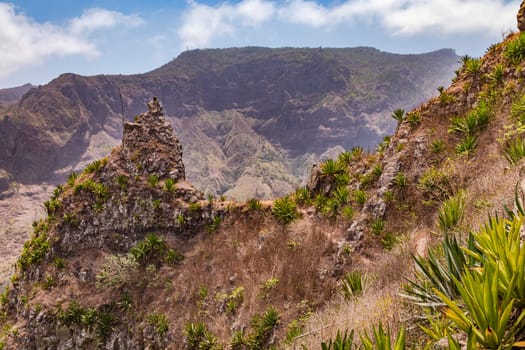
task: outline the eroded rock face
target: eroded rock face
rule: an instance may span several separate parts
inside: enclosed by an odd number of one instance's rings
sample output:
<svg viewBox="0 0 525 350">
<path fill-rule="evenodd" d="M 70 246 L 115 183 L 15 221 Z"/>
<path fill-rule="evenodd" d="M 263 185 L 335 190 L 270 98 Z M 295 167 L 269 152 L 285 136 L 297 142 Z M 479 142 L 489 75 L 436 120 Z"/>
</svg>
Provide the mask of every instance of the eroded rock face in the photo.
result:
<svg viewBox="0 0 525 350">
<path fill-rule="evenodd" d="M 517 25 L 519 30 L 521 31 L 525 31 L 525 1 L 522 1 L 517 16 Z"/>
</svg>

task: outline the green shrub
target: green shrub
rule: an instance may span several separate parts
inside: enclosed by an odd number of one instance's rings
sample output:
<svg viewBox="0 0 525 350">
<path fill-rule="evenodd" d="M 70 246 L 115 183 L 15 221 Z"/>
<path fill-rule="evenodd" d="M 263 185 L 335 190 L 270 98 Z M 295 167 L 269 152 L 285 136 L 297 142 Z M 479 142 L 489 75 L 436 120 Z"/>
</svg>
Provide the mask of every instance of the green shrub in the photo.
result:
<svg viewBox="0 0 525 350">
<path fill-rule="evenodd" d="M 455 195 L 451 197 L 442 203 L 438 211 L 438 218 L 437 225 L 443 234 L 447 234 L 449 232 L 461 223 L 465 209 L 465 198 L 464 193 L 460 191 Z"/>
<path fill-rule="evenodd" d="M 164 261 L 168 264 L 172 265 L 176 265 L 180 263 L 185 259 L 184 255 L 170 248 L 166 252 L 164 257 Z"/>
<path fill-rule="evenodd" d="M 306 187 L 303 187 L 296 189 L 294 199 L 295 197 L 295 202 L 300 205 L 310 205 L 311 203 L 310 193 Z"/>
<path fill-rule="evenodd" d="M 17 262 L 17 266 L 24 271 L 30 267 L 34 265 L 39 264 L 44 258 L 50 248 L 50 243 L 47 234 L 47 226 L 42 220 L 38 223 L 34 225 L 34 234 L 31 239 L 25 242 L 20 256 Z"/>
<path fill-rule="evenodd" d="M 456 147 L 455 150 L 456 154 L 461 155 L 469 156 L 473 154 L 475 151 L 477 147 L 477 137 L 472 135 L 466 135 L 462 140 Z"/>
<path fill-rule="evenodd" d="M 396 109 L 392 112 L 391 117 L 397 121 L 397 126 L 399 127 L 403 121 L 405 117 L 405 113 L 404 109 L 403 109 L 397 108 L 399 109 Z"/>
<path fill-rule="evenodd" d="M 65 260 L 63 258 L 59 257 L 55 257 L 53 260 L 53 265 L 54 265 L 56 269 L 61 269 L 65 268 Z"/>
<path fill-rule="evenodd" d="M 262 206 L 261 201 L 255 198 L 251 198 L 246 202 L 247 208 L 251 211 L 258 211 L 262 209 Z"/>
<path fill-rule="evenodd" d="M 247 339 L 247 344 L 250 349 L 267 349 L 267 343 L 272 335 L 275 328 L 279 325 L 280 321 L 280 315 L 275 308 L 270 306 L 262 315 L 257 315 L 252 318 L 252 323 L 253 333 Z"/>
<path fill-rule="evenodd" d="M 383 236 L 381 240 L 381 242 L 383 246 L 384 249 L 388 251 L 392 250 L 396 244 L 400 241 L 398 237 L 390 232 L 386 232 Z"/>
<path fill-rule="evenodd" d="M 491 81 L 495 84 L 498 85 L 503 83 L 504 81 L 504 66 L 501 64 L 496 64 L 493 69 L 493 70 L 488 76 Z"/>
<path fill-rule="evenodd" d="M 186 324 L 185 329 L 185 337 L 190 349 L 193 350 L 218 350 L 218 344 L 216 336 L 206 328 L 208 327 L 203 323 L 200 322 L 196 324 L 192 323 Z"/>
<path fill-rule="evenodd" d="M 339 331 L 339 329 L 334 340 L 331 339 L 327 342 L 321 342 L 321 350 L 350 350 L 354 349 L 354 333 L 353 329 L 349 335 L 346 330 L 343 336 Z"/>
<path fill-rule="evenodd" d="M 344 187 L 339 187 L 334 191 L 333 196 L 338 205 L 344 205 L 348 203 L 349 199 L 350 192 L 349 192 L 348 188 Z"/>
<path fill-rule="evenodd" d="M 321 210 L 322 215 L 326 217 L 332 217 L 336 216 L 337 213 L 340 205 L 337 199 L 335 198 L 328 198 L 325 202 Z"/>
<path fill-rule="evenodd" d="M 154 327 L 155 331 L 158 335 L 162 337 L 166 335 L 169 329 L 169 326 L 168 321 L 165 315 L 160 313 L 153 313 L 149 315 L 148 316 L 148 323 L 152 326 Z"/>
<path fill-rule="evenodd" d="M 348 172 L 344 172 L 337 174 L 335 177 L 335 184 L 338 186 L 348 186 L 348 185 L 350 182 L 350 176 Z"/>
<path fill-rule="evenodd" d="M 348 300 L 354 297 L 361 295 L 365 290 L 368 281 L 366 275 L 361 272 L 357 270 L 351 271 L 353 272 L 346 273 L 341 281 L 341 285 L 342 293 L 343 297 Z"/>
<path fill-rule="evenodd" d="M 321 171 L 321 175 L 325 177 L 332 178 L 345 171 L 344 167 L 341 163 L 337 162 L 332 159 L 329 159 L 324 162 L 320 165 Z"/>
<path fill-rule="evenodd" d="M 420 114 L 417 112 L 412 112 L 408 114 L 407 113 L 406 120 L 411 127 L 416 127 L 421 124 L 422 119 Z"/>
<path fill-rule="evenodd" d="M 519 137 L 514 139 L 507 141 L 505 147 L 503 151 L 505 157 L 509 162 L 510 164 L 515 165 L 519 161 L 525 157 L 525 139 Z"/>
<path fill-rule="evenodd" d="M 379 217 L 372 222 L 371 227 L 372 233 L 374 233 L 376 235 L 380 235 L 383 231 L 385 227 L 385 221 Z"/>
<path fill-rule="evenodd" d="M 152 174 L 148 176 L 148 182 L 150 186 L 154 188 L 157 187 L 159 180 L 157 176 L 153 174 Z"/>
<path fill-rule="evenodd" d="M 104 159 L 98 159 L 87 165 L 83 172 L 87 174 L 94 173 L 100 170 L 107 162 L 107 158 L 102 158 Z"/>
<path fill-rule="evenodd" d="M 513 103 L 511 107 L 511 116 L 515 119 L 520 122 L 525 122 L 525 94 L 523 94 L 515 101 Z"/>
<path fill-rule="evenodd" d="M 162 238 L 157 235 L 153 233 L 149 233 L 143 240 L 138 242 L 135 246 L 131 248 L 131 253 L 135 259 L 139 262 L 144 264 L 149 262 L 155 257 L 159 258 L 166 249 L 166 245 Z"/>
<path fill-rule="evenodd" d="M 218 215 L 216 216 L 214 216 L 210 223 L 207 226 L 208 233 L 209 232 L 215 232 L 218 228 L 222 220 L 222 218 Z"/>
<path fill-rule="evenodd" d="M 364 156 L 365 152 L 363 148 L 359 146 L 354 146 L 350 151 L 354 160 L 360 160 Z"/>
<path fill-rule="evenodd" d="M 477 75 L 480 71 L 482 66 L 481 64 L 481 60 L 478 58 L 471 58 L 464 60 L 464 65 L 463 67 L 466 73 L 470 75 Z"/>
<path fill-rule="evenodd" d="M 52 195 L 52 197 L 51 197 L 53 200 L 58 199 L 59 196 L 64 192 L 64 188 L 63 185 L 59 185 L 53 190 Z"/>
<path fill-rule="evenodd" d="M 345 151 L 338 155 L 337 162 L 345 166 L 349 166 L 352 162 L 353 160 L 353 156 L 351 152 L 347 151 Z"/>
<path fill-rule="evenodd" d="M 67 183 L 70 187 L 73 187 L 75 184 L 77 177 L 78 179 L 79 174 L 75 172 L 73 172 L 68 176 Z"/>
<path fill-rule="evenodd" d="M 440 94 L 439 97 L 440 104 L 445 105 L 447 105 L 452 103 L 455 101 L 455 97 L 453 95 L 446 92 L 444 92 Z"/>
<path fill-rule="evenodd" d="M 418 179 L 418 189 L 422 191 L 426 195 L 434 199 L 443 200 L 449 197 L 452 193 L 452 186 L 450 182 L 449 176 L 444 172 L 433 167 L 429 167 L 425 173 Z"/>
<path fill-rule="evenodd" d="M 371 338 L 366 331 L 360 335 L 363 350 L 406 350 L 406 330 L 402 326 L 396 337 L 395 342 L 392 349 L 390 330 L 388 328 L 386 333 L 381 323 L 380 322 L 378 327 L 373 327 L 372 333 L 373 335 Z"/>
<path fill-rule="evenodd" d="M 117 178 L 117 183 L 120 189 L 124 191 L 127 189 L 128 185 L 128 177 L 124 175 L 118 175 Z"/>
<path fill-rule="evenodd" d="M 51 199 L 49 200 L 44 202 L 44 206 L 48 215 L 53 215 L 57 209 L 59 209 L 61 205 L 61 202 L 57 199 Z"/>
<path fill-rule="evenodd" d="M 245 335 L 243 329 L 241 328 L 242 329 L 235 330 L 232 335 L 230 342 L 230 345 L 233 350 L 238 350 L 242 349 L 245 344 L 246 340 L 245 339 Z"/>
<path fill-rule="evenodd" d="M 349 220 L 349 221 L 353 219 L 354 213 L 354 209 L 350 206 L 344 206 L 341 210 L 341 214 L 344 219 Z"/>
<path fill-rule="evenodd" d="M 438 140 L 433 140 L 430 144 L 430 149 L 432 153 L 437 154 L 441 153 L 445 148 L 445 144 L 443 140 L 437 139 Z"/>
<path fill-rule="evenodd" d="M 354 200 L 357 204 L 358 206 L 362 208 L 366 202 L 367 198 L 367 194 L 365 191 L 361 190 L 355 190 L 353 194 Z"/>
<path fill-rule="evenodd" d="M 281 223 L 286 225 L 290 223 L 296 219 L 299 215 L 297 211 L 296 204 L 287 196 L 282 198 L 276 199 L 272 208 L 272 212 L 276 219 Z"/>
<path fill-rule="evenodd" d="M 190 213 L 195 214 L 199 212 L 202 208 L 200 203 L 199 202 L 189 203 L 188 209 Z"/>
<path fill-rule="evenodd" d="M 504 57 L 505 57 L 513 64 L 517 64 L 521 62 L 525 56 L 525 35 L 521 32 L 520 35 L 515 39 L 509 42 L 506 47 L 503 53 Z"/>
<path fill-rule="evenodd" d="M 394 178 L 393 181 L 394 185 L 401 189 L 404 189 L 408 187 L 408 180 L 406 176 L 403 172 L 398 172 Z"/>
<path fill-rule="evenodd" d="M 446 234 L 441 245 L 442 252 L 437 253 L 433 250 L 428 250 L 428 257 L 416 256 L 413 257 L 416 266 L 415 279 L 409 280 L 405 288 L 405 294 L 401 295 L 419 306 L 436 308 L 446 306 L 441 299 L 435 292 L 438 291 L 452 299 L 459 297 L 459 292 L 454 280 L 461 280 L 462 271 L 466 268 L 471 268 L 474 263 L 466 254 L 459 244 L 455 236 Z"/>
</svg>

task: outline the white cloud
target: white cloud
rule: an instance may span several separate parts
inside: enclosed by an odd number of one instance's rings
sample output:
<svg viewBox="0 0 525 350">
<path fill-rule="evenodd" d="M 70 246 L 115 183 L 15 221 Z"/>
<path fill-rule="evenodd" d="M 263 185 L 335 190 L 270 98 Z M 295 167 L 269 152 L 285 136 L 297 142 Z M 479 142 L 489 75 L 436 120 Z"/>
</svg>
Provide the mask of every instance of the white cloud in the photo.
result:
<svg viewBox="0 0 525 350">
<path fill-rule="evenodd" d="M 140 18 L 133 16 L 126 16 L 119 13 L 100 9 L 87 10 L 82 16 L 71 20 L 68 26 L 59 26 L 49 23 L 40 23 L 18 11 L 14 5 L 0 2 L 0 77 L 5 77 L 28 66 L 40 63 L 53 56 L 79 55 L 87 57 L 98 57 L 100 53 L 95 44 L 89 40 L 89 34 L 94 30 L 100 28 L 109 28 L 121 24 L 136 25 L 140 24 Z"/>
<path fill-rule="evenodd" d="M 184 47 L 191 48 L 208 46 L 213 40 L 223 36 L 234 36 L 242 27 L 253 26 L 270 21 L 278 21 L 285 24 L 303 25 L 314 28 L 333 28 L 337 26 L 352 24 L 357 21 L 374 22 L 390 34 L 413 35 L 424 33 L 450 34 L 455 33 L 475 33 L 498 37 L 502 32 L 515 27 L 515 15 L 519 6 L 519 0 L 506 1 L 502 0 L 350 0 L 340 1 L 328 6 L 317 0 L 287 0 L 283 2 L 272 0 L 243 0 L 234 4 L 226 2 L 216 6 L 212 6 L 201 4 L 194 0 L 188 0 L 189 8 L 183 16 L 183 23 L 178 33 Z"/>
<path fill-rule="evenodd" d="M 279 16 L 281 20 L 306 25 L 317 28 L 322 27 L 331 27 L 354 21 L 358 19 L 367 20 L 374 17 L 383 26 L 399 34 L 416 34 L 424 32 L 435 31 L 442 33 L 483 33 L 487 32 L 498 35 L 504 30 L 514 27 L 515 15 L 519 4 L 518 0 L 506 3 L 501 0 L 349 0 L 331 7 L 324 6 L 315 1 L 303 0 L 290 0 L 283 6 L 279 8 Z"/>
<path fill-rule="evenodd" d="M 82 16 L 72 19 L 70 22 L 70 32 L 76 34 L 88 34 L 95 30 L 99 29 L 115 27 L 117 25 L 125 25 L 131 27 L 135 27 L 143 24 L 143 20 L 137 15 L 125 15 L 119 12 L 106 10 L 101 8 L 92 8 L 83 12 Z"/>
<path fill-rule="evenodd" d="M 397 33 L 410 35 L 425 32 L 436 31 L 442 33 L 486 33 L 490 35 L 500 35 L 502 32 L 516 27 L 516 15 L 519 5 L 519 1 L 506 2 L 499 0 L 455 0 L 421 1 L 411 0 L 406 7 L 400 6 L 387 15 L 382 16 L 383 24 Z"/>
<path fill-rule="evenodd" d="M 222 3 L 217 6 L 210 6 L 197 3 L 193 1 L 189 1 L 190 9 L 184 14 L 182 27 L 177 31 L 184 48 L 191 48 L 204 47 L 210 44 L 213 38 L 228 35 L 233 35 L 238 27 L 255 27 L 268 20 L 274 16 L 275 6 L 272 2 L 264 0 L 243 0 L 236 4 Z"/>
</svg>

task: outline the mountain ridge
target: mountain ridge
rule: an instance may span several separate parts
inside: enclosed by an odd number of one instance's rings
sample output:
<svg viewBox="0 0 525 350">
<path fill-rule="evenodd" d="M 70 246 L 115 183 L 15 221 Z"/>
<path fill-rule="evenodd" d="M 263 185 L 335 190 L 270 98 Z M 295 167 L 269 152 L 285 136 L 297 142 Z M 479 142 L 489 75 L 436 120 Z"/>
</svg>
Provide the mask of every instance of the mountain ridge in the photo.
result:
<svg viewBox="0 0 525 350">
<path fill-rule="evenodd" d="M 309 153 L 321 154 L 329 148 L 338 145 L 346 149 L 357 144 L 373 148 L 387 129 L 391 128 L 387 122 L 379 121 L 394 107 L 410 108 L 433 92 L 438 85 L 445 85 L 458 59 L 452 51 L 446 50 L 424 55 L 391 55 L 368 49 L 249 49 L 201 50 L 185 52 L 173 61 L 158 69 L 141 75 L 83 77 L 65 73 L 47 85 L 31 91 L 23 97 L 17 108 L 3 113 L 0 130 L 4 130 L 0 147 L 0 166 L 12 174 L 21 183 L 50 180 L 58 169 L 70 166 L 78 170 L 89 161 L 104 155 L 101 149 L 90 155 L 89 151 L 98 145 L 88 142 L 93 135 L 99 135 L 111 147 L 117 144 L 121 134 L 121 103 L 119 93 L 123 98 L 124 113 L 127 120 L 140 113 L 142 104 L 154 95 L 162 99 L 171 121 L 176 125 L 178 119 L 193 118 L 203 111 L 217 111 L 236 110 L 247 118 L 253 118 L 250 128 L 293 158 Z M 225 52 L 233 58 L 243 51 L 252 61 L 225 64 Z M 369 72 L 374 59 L 386 62 L 397 59 L 390 69 L 388 64 L 379 64 L 385 75 Z M 411 61 L 418 62 L 426 60 L 420 68 L 416 63 L 407 71 L 398 68 Z M 409 91 L 388 85 L 397 80 Z M 218 189 L 203 184 L 202 188 L 216 194 Z M 317 135 L 317 128 L 324 123 L 322 134 Z M 352 71 L 347 67 L 353 64 L 360 66 Z M 233 186 L 236 179 L 228 179 L 229 186 Z M 384 83 L 371 86 L 367 81 Z M 200 186 L 202 179 L 191 179 Z M 425 76 L 438 78 L 428 82 Z M 64 180 L 64 174 L 58 174 L 58 179 Z M 351 135 L 340 131 L 350 129 Z M 347 81 L 350 72 L 354 78 Z M 395 93 L 400 96 L 384 97 Z M 266 53 L 259 58 L 259 51 Z M 431 73 L 433 66 L 438 72 Z"/>
</svg>

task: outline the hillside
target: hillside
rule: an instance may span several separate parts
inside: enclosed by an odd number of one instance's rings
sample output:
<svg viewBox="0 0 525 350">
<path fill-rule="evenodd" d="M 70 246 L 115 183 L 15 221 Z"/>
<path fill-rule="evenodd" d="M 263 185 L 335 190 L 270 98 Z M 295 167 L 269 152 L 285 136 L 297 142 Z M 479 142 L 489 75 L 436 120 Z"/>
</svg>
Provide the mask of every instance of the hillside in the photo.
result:
<svg viewBox="0 0 525 350">
<path fill-rule="evenodd" d="M 190 167 L 189 179 L 207 193 L 231 195 L 243 199 L 257 195 L 262 198 L 271 198 L 290 191 L 306 178 L 312 164 L 329 149 L 348 149 L 356 144 L 372 149 L 393 127 L 388 115 L 395 107 L 410 109 L 436 93 L 436 87 L 448 85 L 459 60 L 451 49 L 420 55 L 395 55 L 368 48 L 338 49 L 274 49 L 249 47 L 245 48 L 188 51 L 159 69 L 141 75 L 84 77 L 66 73 L 47 85 L 29 91 L 18 103 L 0 114 L 0 167 L 10 173 L 16 181 L 22 184 L 63 181 L 71 170 L 79 171 L 90 161 L 106 155 L 120 140 L 122 133 L 121 111 L 127 121 L 141 113 L 144 103 L 153 96 L 158 96 L 164 103 L 168 119 L 185 145 L 185 158 Z M 242 184 L 254 179 L 258 185 L 252 189 Z"/>
<path fill-rule="evenodd" d="M 380 322 L 393 333 L 408 328 L 407 346 L 457 348 L 468 338 L 471 344 L 495 344 L 509 349 L 514 341 L 525 340 L 523 303 L 525 245 L 519 243 L 523 211 L 507 212 L 523 189 L 523 182 L 525 87 L 523 80 L 525 33 L 517 33 L 490 47 L 481 59 L 465 57 L 451 87 L 409 113 L 397 111 L 398 127 L 373 153 L 358 146 L 313 168 L 307 186 L 274 201 L 263 202 L 253 199 L 242 203 L 205 195 L 185 180 L 191 165 L 182 162 L 181 147 L 156 100 L 149 103 L 149 110 L 125 125 L 123 142 L 106 158 L 91 163 L 81 174 L 71 175 L 66 183 L 56 188 L 45 206 L 49 216 L 35 223 L 33 237 L 25 245 L 10 286 L 2 298 L 2 331 L 0 341 L 9 348 L 244 349 L 319 347 L 320 342 L 335 338 L 337 330 L 368 331 Z M 455 268 L 454 279 L 446 275 L 443 289 L 420 269 L 414 275 L 412 253 L 420 256 L 420 265 L 439 263 L 438 275 Z M 407 277 L 424 292 L 413 299 L 420 303 L 438 303 L 426 308 L 406 302 L 398 293 L 406 292 Z M 495 234 L 516 260 L 491 255 L 487 247 Z M 475 311 L 464 301 L 472 287 L 485 306 Z M 449 250 L 456 238 L 461 244 L 474 229 L 473 246 Z M 481 325 L 484 310 L 493 310 L 490 320 Z M 418 322 L 431 330 L 432 337 L 417 330 Z M 478 230 L 490 211 L 493 223 Z M 470 251 L 470 258 L 458 261 L 461 251 Z M 435 290 L 442 290 L 454 300 L 436 294 Z M 427 259 L 427 248 L 438 246 Z M 515 273 L 502 269 L 514 265 Z M 234 113 L 223 115 L 235 120 Z M 366 345 L 366 335 L 359 341 Z"/>
</svg>

